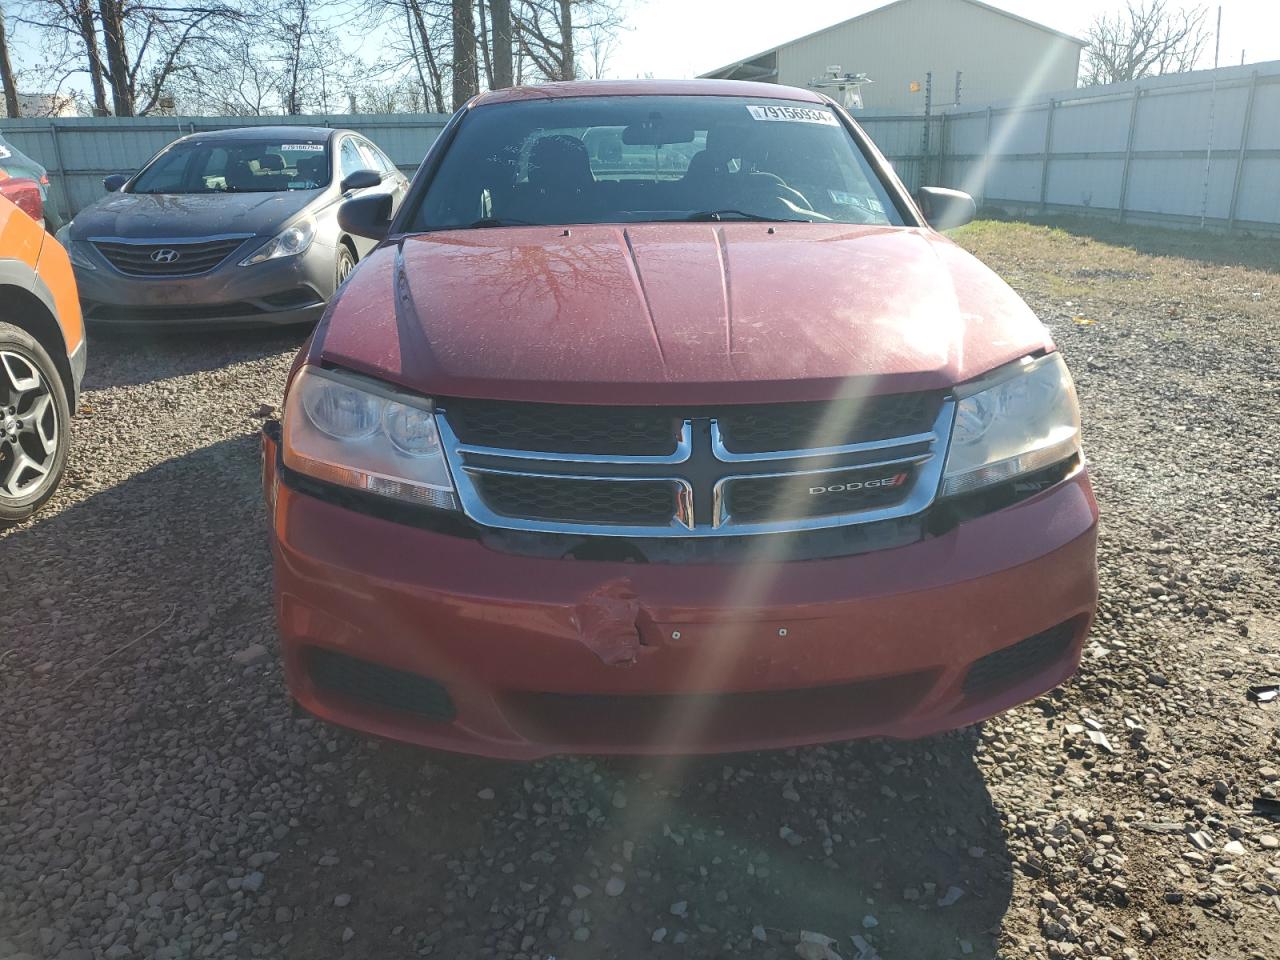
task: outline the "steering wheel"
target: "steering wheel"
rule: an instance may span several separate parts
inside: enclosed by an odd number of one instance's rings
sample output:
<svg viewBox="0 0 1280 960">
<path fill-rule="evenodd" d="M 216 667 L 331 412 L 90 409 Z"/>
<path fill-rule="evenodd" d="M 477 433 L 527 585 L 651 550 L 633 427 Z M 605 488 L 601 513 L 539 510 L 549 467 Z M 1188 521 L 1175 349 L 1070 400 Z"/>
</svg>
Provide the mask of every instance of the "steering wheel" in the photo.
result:
<svg viewBox="0 0 1280 960">
<path fill-rule="evenodd" d="M 748 182 L 760 188 L 762 194 L 767 190 L 768 194 L 774 199 L 799 207 L 804 212 L 816 212 L 809 200 L 802 193 L 787 185 L 783 179 L 775 174 L 763 171 L 758 171 L 747 174 Z"/>
</svg>

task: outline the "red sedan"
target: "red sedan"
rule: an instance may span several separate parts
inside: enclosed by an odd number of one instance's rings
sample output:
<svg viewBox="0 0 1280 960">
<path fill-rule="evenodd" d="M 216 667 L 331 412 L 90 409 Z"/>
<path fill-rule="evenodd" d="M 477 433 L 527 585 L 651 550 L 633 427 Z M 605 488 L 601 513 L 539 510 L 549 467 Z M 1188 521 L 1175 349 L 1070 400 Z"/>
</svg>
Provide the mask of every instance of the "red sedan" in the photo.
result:
<svg viewBox="0 0 1280 960">
<path fill-rule="evenodd" d="M 1085 471 L 1074 384 L 1045 327 L 998 277 L 935 230 L 973 217 L 973 200 L 957 191 L 923 188 L 913 200 L 856 123 L 827 97 L 775 85 L 698 81 L 570 83 L 492 93 L 471 101 L 441 133 L 394 217 L 383 197 L 354 198 L 341 211 L 344 228 L 381 241 L 340 291 L 292 370 L 283 419 L 264 431 L 264 482 L 271 517 L 279 624 L 290 692 L 305 709 L 339 724 L 432 747 L 520 760 L 560 753 L 695 753 L 779 747 L 868 736 L 917 737 L 975 722 L 1052 688 L 1073 673 L 1096 606 L 1096 506 Z"/>
</svg>

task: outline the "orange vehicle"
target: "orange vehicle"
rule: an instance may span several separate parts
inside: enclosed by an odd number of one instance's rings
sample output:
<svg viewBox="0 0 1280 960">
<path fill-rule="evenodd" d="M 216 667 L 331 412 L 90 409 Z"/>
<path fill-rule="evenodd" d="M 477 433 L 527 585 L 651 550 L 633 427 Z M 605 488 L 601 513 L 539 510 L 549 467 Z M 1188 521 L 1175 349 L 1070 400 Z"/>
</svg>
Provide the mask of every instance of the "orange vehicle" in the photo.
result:
<svg viewBox="0 0 1280 960">
<path fill-rule="evenodd" d="M 54 494 L 64 470 L 69 446 L 71 414 L 76 410 L 87 350 L 76 285 L 67 254 L 41 224 L 8 197 L 25 197 L 20 180 L 6 179 L 0 188 L 0 524 L 26 519 Z"/>
</svg>

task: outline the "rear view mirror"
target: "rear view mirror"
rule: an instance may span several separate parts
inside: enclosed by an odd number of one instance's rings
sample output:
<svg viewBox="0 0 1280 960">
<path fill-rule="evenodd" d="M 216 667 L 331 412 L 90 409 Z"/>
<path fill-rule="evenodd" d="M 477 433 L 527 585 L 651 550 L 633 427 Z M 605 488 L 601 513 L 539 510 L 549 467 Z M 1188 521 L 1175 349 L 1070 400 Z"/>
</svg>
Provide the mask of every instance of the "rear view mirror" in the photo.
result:
<svg viewBox="0 0 1280 960">
<path fill-rule="evenodd" d="M 647 120 L 627 126 L 622 133 L 622 142 L 627 145 L 658 146 L 677 143 L 688 143 L 694 140 L 695 132 L 692 126 L 680 126 L 658 117 L 652 117 Z"/>
<path fill-rule="evenodd" d="M 108 193 L 117 192 L 127 183 L 130 178 L 129 174 L 116 173 L 105 176 L 102 182 L 104 188 Z"/>
<path fill-rule="evenodd" d="M 389 232 L 392 209 L 392 197 L 388 194 L 376 194 L 348 199 L 339 206 L 337 216 L 340 227 L 348 233 L 377 241 L 383 240 Z M 357 176 L 359 172 L 351 176 Z"/>
<path fill-rule="evenodd" d="M 364 189 L 380 185 L 382 181 L 380 173 L 367 169 L 362 169 L 353 172 L 342 180 L 340 188 L 343 193 Z"/>
<path fill-rule="evenodd" d="M 917 193 L 916 199 L 921 211 L 929 225 L 936 229 L 949 229 L 963 225 L 973 220 L 976 216 L 976 204 L 972 196 L 962 191 L 937 187 L 920 187 Z"/>
</svg>

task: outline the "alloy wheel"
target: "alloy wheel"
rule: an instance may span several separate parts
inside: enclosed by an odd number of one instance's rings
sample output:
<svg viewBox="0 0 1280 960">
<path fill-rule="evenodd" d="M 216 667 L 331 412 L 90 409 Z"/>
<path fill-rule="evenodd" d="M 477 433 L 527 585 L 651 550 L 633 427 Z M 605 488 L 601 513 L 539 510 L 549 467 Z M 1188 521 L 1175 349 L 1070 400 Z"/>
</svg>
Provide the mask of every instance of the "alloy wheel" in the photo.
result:
<svg viewBox="0 0 1280 960">
<path fill-rule="evenodd" d="M 0 350 L 0 497 L 17 500 L 33 493 L 44 483 L 55 465 L 59 438 L 59 427 L 53 395 L 40 371 L 29 357 L 17 352 Z"/>
</svg>

